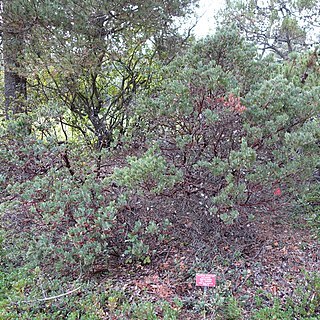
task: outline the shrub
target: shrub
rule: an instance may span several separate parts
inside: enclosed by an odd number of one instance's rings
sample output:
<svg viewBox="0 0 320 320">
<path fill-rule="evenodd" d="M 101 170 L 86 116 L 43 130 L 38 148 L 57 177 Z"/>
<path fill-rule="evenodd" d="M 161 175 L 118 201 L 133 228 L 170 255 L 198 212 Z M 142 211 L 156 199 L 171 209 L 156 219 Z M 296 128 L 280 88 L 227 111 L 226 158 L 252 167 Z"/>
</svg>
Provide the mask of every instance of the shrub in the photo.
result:
<svg viewBox="0 0 320 320">
<path fill-rule="evenodd" d="M 114 255 L 128 262 L 150 263 L 160 243 L 166 240 L 167 229 L 171 224 L 166 220 L 162 221 L 161 217 L 151 216 L 143 206 L 140 209 L 140 216 L 133 215 L 131 204 L 139 199 L 143 205 L 145 193 L 154 188 L 153 193 L 159 194 L 161 190 L 171 188 L 179 178 L 179 175 L 169 168 L 163 158 L 157 156 L 155 148 L 151 149 L 139 158 L 128 157 L 127 165 L 117 169 L 104 180 L 99 179 L 91 167 L 95 167 L 94 152 L 89 160 L 85 148 L 82 154 L 76 153 L 78 146 L 68 145 L 68 154 L 67 165 L 60 156 L 66 155 L 66 146 L 42 143 L 29 136 L 25 140 L 20 140 L 18 150 L 14 150 L 13 144 L 9 143 L 2 156 L 12 168 L 18 164 L 22 170 L 11 173 L 11 178 L 6 180 L 3 191 L 12 197 L 0 205 L 3 213 L 2 220 L 6 226 L 7 234 L 3 246 L 17 246 L 11 256 L 19 254 L 21 263 L 26 262 L 48 267 L 53 266 L 64 273 L 80 269 L 86 271 L 90 269 L 96 264 L 108 265 L 108 256 Z M 46 154 L 53 158 L 44 172 L 39 169 L 47 159 Z M 19 220 L 19 228 L 12 227 Z M 32 174 L 23 175 L 32 168 Z M 32 146 L 26 144 L 33 140 Z M 22 145 L 25 145 L 25 155 L 23 150 Z M 39 153 L 35 155 L 38 146 Z"/>
<path fill-rule="evenodd" d="M 320 312 L 320 278 L 319 274 L 315 273 L 309 274 L 305 272 L 304 284 L 298 284 L 295 290 L 292 295 L 292 298 L 288 299 L 285 303 L 276 297 L 272 302 L 272 306 L 264 307 L 254 312 L 253 319 L 261 320 L 268 319 L 277 319 L 286 320 L 297 319 L 314 320 L 318 319 Z"/>
<path fill-rule="evenodd" d="M 302 209 L 305 214 L 306 220 L 307 220 L 309 225 L 314 229 L 317 236 L 320 240 L 320 187 L 319 182 L 313 182 L 315 183 L 311 184 L 309 188 L 307 188 L 300 198 L 300 203 L 299 210 L 301 210 Z"/>
<path fill-rule="evenodd" d="M 312 85 L 303 85 L 297 81 L 295 77 L 277 74 L 269 60 L 260 60 L 258 68 L 252 49 L 240 40 L 236 40 L 233 34 L 220 31 L 213 39 L 209 38 L 200 42 L 184 56 L 177 59 L 161 71 L 162 82 L 144 97 L 140 97 L 133 112 L 142 122 L 132 124 L 144 130 L 139 130 L 139 138 L 143 141 L 150 141 L 150 145 L 158 144 L 160 151 L 159 157 L 164 158 L 167 163 L 181 174 L 181 181 L 175 185 L 175 194 L 190 200 L 189 205 L 196 202 L 202 206 L 201 217 L 209 216 L 217 222 L 233 223 L 250 210 L 264 205 L 273 206 L 289 198 L 293 199 L 306 186 L 319 160 L 319 147 L 320 129 L 318 116 L 320 107 L 319 101 L 320 93 L 319 87 Z M 230 46 L 217 42 L 221 37 L 230 42 Z M 241 78 L 241 66 L 245 65 L 246 76 Z M 254 83 L 249 80 L 249 69 L 253 72 Z M 248 55 L 238 53 L 241 49 L 248 50 Z M 303 69 L 302 65 L 295 69 L 296 74 Z"/>
</svg>

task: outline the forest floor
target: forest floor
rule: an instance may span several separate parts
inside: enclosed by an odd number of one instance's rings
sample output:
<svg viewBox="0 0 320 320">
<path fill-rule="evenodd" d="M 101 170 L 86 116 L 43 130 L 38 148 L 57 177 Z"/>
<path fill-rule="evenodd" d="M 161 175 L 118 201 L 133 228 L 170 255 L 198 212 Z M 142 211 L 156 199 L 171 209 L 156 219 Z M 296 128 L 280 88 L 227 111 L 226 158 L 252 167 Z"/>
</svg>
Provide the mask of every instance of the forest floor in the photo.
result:
<svg viewBox="0 0 320 320">
<path fill-rule="evenodd" d="M 205 319 L 252 319 L 252 310 L 257 310 L 261 306 L 273 308 L 276 299 L 282 305 L 297 299 L 307 299 L 305 310 L 319 292 L 313 291 L 320 285 L 306 275 L 315 274 L 319 275 L 320 269 L 320 257 L 319 242 L 312 234 L 303 221 L 294 221 L 292 216 L 267 212 L 258 214 L 254 221 L 239 229 L 232 229 L 215 245 L 209 234 L 206 243 L 196 240 L 192 243 L 181 243 L 174 241 L 166 247 L 159 248 L 158 259 L 147 265 L 140 265 L 132 267 L 127 265 L 111 264 L 108 269 L 108 274 L 113 276 L 104 277 L 104 268 L 98 266 L 94 273 L 102 282 L 107 278 L 109 284 L 116 290 L 123 290 L 128 301 L 145 300 L 154 303 L 159 300 L 167 300 L 175 309 L 175 296 L 184 304 L 180 310 L 178 319 L 199 319 L 200 315 Z M 212 273 L 216 274 L 217 284 L 215 288 L 209 288 L 205 293 L 204 288 L 195 286 L 195 273 Z M 306 293 L 301 298 L 300 286 L 304 286 L 310 281 Z M 188 239 L 192 238 L 192 229 L 189 224 L 183 232 L 189 232 Z M 269 317 L 267 312 L 265 319 L 290 319 L 290 314 L 285 318 L 280 317 L 280 312 L 277 318 Z M 224 302 L 228 303 L 230 310 L 220 312 L 225 306 Z M 115 316 L 109 319 L 120 319 Z M 298 314 L 296 319 L 302 319 Z"/>
<path fill-rule="evenodd" d="M 201 216 L 202 202 L 192 201 L 197 204 L 189 207 L 176 199 L 163 201 L 161 197 L 150 198 L 144 193 L 146 201 L 139 203 L 138 211 L 131 211 L 132 219 L 141 218 L 157 218 L 160 222 L 169 217 L 172 226 L 168 229 L 167 240 L 161 242 L 145 264 L 137 262 L 129 263 L 120 257 L 110 257 L 107 264 L 95 264 L 93 268 L 79 279 L 78 274 L 63 280 L 59 275 L 41 270 L 24 269 L 22 273 L 14 266 L 2 262 L 2 253 L 0 249 L 0 319 L 78 319 L 85 320 L 100 319 L 121 320 L 130 319 L 145 320 L 162 319 L 173 320 L 177 319 L 264 320 L 270 319 L 285 320 L 304 319 L 315 320 L 320 319 L 320 250 L 319 241 L 301 213 L 290 213 L 289 207 L 278 204 L 276 198 L 269 207 L 252 208 L 252 216 L 239 217 L 236 223 L 229 225 L 214 222 L 206 212 Z M 33 213 L 26 211 L 20 215 L 21 221 L 12 221 L 13 217 L 8 217 L 18 239 L 23 225 L 27 234 L 31 232 L 29 228 Z M 208 289 L 196 286 L 196 273 L 207 273 L 216 275 L 216 286 Z M 179 207 L 175 209 L 174 204 L 179 203 Z M 125 212 L 127 218 L 131 212 Z"/>
<path fill-rule="evenodd" d="M 81 280 L 81 285 L 77 291 L 70 290 L 70 282 L 64 284 L 54 279 L 54 275 L 48 278 L 49 287 L 45 285 L 45 279 L 37 274 L 36 286 L 34 282 L 19 284 L 23 279 L 15 279 L 9 287 L 5 274 L 1 280 L 4 288 L 0 288 L 0 303 L 8 310 L 0 314 L 5 319 L 109 319 L 113 320 L 132 319 L 236 319 L 240 320 L 251 319 L 259 320 L 276 319 L 292 320 L 297 319 L 320 320 L 320 259 L 319 240 L 313 235 L 312 230 L 301 217 L 265 208 L 264 211 L 255 212 L 255 218 L 245 220 L 231 226 L 218 227 L 205 225 L 190 218 L 190 213 L 177 217 L 181 222 L 178 228 L 172 228 L 167 242 L 157 249 L 149 264 L 128 263 L 118 258 L 109 259 L 108 265 L 98 264 Z M 216 287 L 206 289 L 196 286 L 195 277 L 197 273 L 208 273 L 216 275 Z M 45 298 L 36 303 L 24 305 L 13 301 L 32 300 L 41 288 Z M 8 294 L 4 287 L 16 288 L 17 297 L 1 297 Z M 67 295 L 55 299 L 53 293 L 67 291 Z M 81 316 L 85 309 L 86 315 Z M 36 294 L 32 290 L 39 290 Z"/>
</svg>

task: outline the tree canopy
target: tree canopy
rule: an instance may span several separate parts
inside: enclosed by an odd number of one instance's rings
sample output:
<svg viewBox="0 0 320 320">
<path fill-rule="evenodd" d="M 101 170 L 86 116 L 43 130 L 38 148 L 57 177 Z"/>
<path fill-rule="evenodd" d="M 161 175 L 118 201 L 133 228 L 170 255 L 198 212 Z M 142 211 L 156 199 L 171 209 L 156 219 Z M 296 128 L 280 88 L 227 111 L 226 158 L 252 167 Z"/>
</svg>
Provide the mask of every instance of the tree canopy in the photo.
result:
<svg viewBox="0 0 320 320">
<path fill-rule="evenodd" d="M 263 53 L 273 51 L 280 59 L 287 59 L 290 52 L 300 52 L 310 48 L 315 44 L 319 43 L 319 31 L 320 23 L 319 12 L 320 6 L 318 1 L 310 0 L 305 0 L 301 1 L 295 0 L 286 1 L 280 0 L 255 1 L 249 0 L 248 1 L 228 0 L 223 19 L 223 24 L 233 24 L 241 33 L 248 40 L 259 46 Z"/>
</svg>

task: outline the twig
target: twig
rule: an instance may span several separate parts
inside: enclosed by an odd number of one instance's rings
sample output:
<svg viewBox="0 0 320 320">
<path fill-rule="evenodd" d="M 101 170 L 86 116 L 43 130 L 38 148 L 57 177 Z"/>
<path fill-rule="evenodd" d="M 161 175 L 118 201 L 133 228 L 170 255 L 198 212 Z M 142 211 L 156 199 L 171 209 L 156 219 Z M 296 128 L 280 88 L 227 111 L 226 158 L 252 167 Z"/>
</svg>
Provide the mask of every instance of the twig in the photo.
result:
<svg viewBox="0 0 320 320">
<path fill-rule="evenodd" d="M 16 302 L 19 303 L 27 303 L 42 302 L 57 299 L 68 295 L 77 291 L 82 287 L 80 286 L 74 289 L 58 295 L 44 298 L 43 299 L 27 300 Z"/>
<path fill-rule="evenodd" d="M 248 273 L 250 274 L 246 275 L 244 279 L 237 284 L 234 285 L 232 289 L 232 292 L 236 292 L 241 286 L 242 288 L 243 283 L 244 285 L 245 283 L 252 275 L 252 273 Z"/>
<path fill-rule="evenodd" d="M 251 260 L 255 260 L 265 248 L 265 244 L 263 244 L 256 254 L 251 258 L 249 259 Z"/>
</svg>

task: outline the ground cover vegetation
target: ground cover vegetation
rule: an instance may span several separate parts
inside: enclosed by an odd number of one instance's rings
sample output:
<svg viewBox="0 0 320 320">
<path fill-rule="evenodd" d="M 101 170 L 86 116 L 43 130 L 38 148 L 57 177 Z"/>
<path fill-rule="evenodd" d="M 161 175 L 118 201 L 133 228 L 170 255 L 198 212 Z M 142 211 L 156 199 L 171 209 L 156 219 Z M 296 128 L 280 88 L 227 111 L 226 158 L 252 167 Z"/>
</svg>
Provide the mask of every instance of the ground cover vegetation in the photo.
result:
<svg viewBox="0 0 320 320">
<path fill-rule="evenodd" d="M 258 1 L 228 1 L 228 8 L 219 14 L 219 26 L 213 35 L 196 41 L 190 30 L 183 34 L 177 23 L 192 13 L 197 1 L 72 1 L 2 0 L 2 42 L 3 70 L 0 139 L 0 319 L 199 319 L 318 319 L 320 314 L 320 254 L 319 250 L 320 210 L 319 163 L 320 119 L 320 66 L 318 49 L 309 33 L 317 31 L 317 1 L 272 1 L 262 4 Z M 195 273 L 216 273 L 217 286 L 206 292 L 195 286 Z"/>
</svg>

